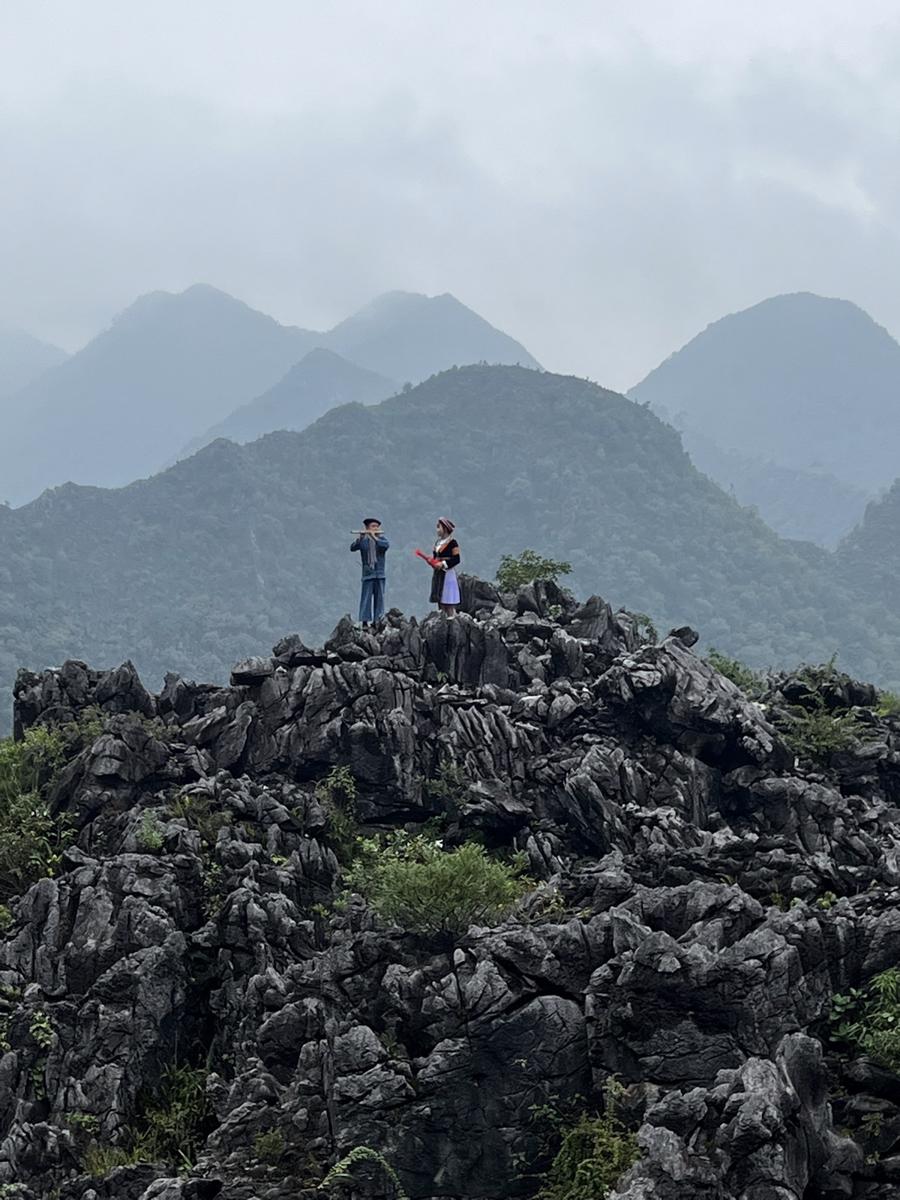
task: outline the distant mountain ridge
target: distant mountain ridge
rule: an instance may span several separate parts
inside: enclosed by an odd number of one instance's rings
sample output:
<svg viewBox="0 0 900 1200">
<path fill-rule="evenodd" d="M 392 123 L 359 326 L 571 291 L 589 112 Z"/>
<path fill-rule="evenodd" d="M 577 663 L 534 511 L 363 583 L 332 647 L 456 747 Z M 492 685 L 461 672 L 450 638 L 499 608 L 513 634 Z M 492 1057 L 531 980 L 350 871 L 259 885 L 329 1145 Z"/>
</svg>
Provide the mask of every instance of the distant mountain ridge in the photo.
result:
<svg viewBox="0 0 900 1200">
<path fill-rule="evenodd" d="M 46 371 L 64 361 L 68 356 L 66 352 L 58 347 L 40 340 L 21 330 L 0 328 L 0 399 L 10 395 L 32 382 Z"/>
<path fill-rule="evenodd" d="M 695 619 L 707 641 L 757 666 L 823 660 L 838 649 L 842 666 L 888 685 L 900 682 L 900 618 L 894 605 L 867 600 L 834 569 L 834 556 L 811 545 L 785 542 L 693 467 L 675 432 L 646 408 L 582 380 L 522 368 L 474 366 L 450 370 L 375 406 L 348 404 L 332 410 L 301 433 L 273 433 L 242 447 L 221 438 L 162 474 L 115 491 L 69 486 L 49 491 L 24 508 L 0 512 L 0 678 L 7 689 L 18 665 L 37 667 L 73 656 L 111 665 L 130 655 L 152 683 L 168 668 L 204 678 L 224 678 L 232 662 L 294 629 L 319 641 L 356 602 L 360 562 L 349 551 L 349 532 L 369 510 L 384 518 L 390 533 L 388 604 L 417 613 L 427 609 L 428 572 L 411 550 L 428 542 L 436 515 L 447 512 L 457 519 L 465 569 L 490 578 L 502 554 L 529 548 L 572 562 L 571 585 L 582 596 L 594 591 L 668 625 Z M 436 430 L 452 454 L 436 448 Z"/>
<path fill-rule="evenodd" d="M 808 292 L 777 296 L 715 322 L 661 364 L 628 393 L 635 399 L 669 411 L 675 423 L 697 431 L 723 448 L 795 469 L 824 471 L 866 493 L 891 484 L 899 469 L 897 448 L 900 444 L 900 345 L 864 311 L 847 300 L 823 298 Z"/>
<path fill-rule="evenodd" d="M 190 443 L 179 457 L 184 457 L 221 436 L 243 444 L 275 430 L 301 430 L 332 408 L 347 403 L 371 404 L 387 398 L 400 389 L 395 382 L 355 365 L 329 350 L 317 348 L 310 351 L 271 388 L 253 401 L 240 407 Z"/>
<path fill-rule="evenodd" d="M 286 326 L 208 285 L 196 285 L 179 294 L 156 292 L 139 298 L 81 351 L 13 395 L 5 405 L 5 436 L 0 446 L 0 498 L 17 505 L 35 497 L 42 489 L 71 480 L 91 485 L 120 486 L 158 470 L 189 443 L 207 440 L 207 431 L 259 397 L 262 405 L 255 413 L 233 418 L 237 424 L 256 421 L 259 432 L 269 432 L 264 415 L 280 402 L 265 394 L 314 348 L 329 350 L 355 365 L 401 383 L 413 382 L 453 365 L 480 360 L 538 365 L 523 348 L 449 295 L 431 298 L 409 293 L 388 293 L 325 334 Z M 321 412 L 322 379 L 299 404 Z"/>
<path fill-rule="evenodd" d="M 0 476 L 5 498 L 15 504 L 31 498 L 45 487 L 70 480 L 114 487 L 152 473 L 190 437 L 278 380 L 310 347 L 312 334 L 287 327 L 210 287 L 198 285 L 176 295 L 160 292 L 142 296 L 86 347 L 14 395 L 7 403 L 7 435 L 0 446 Z"/>
</svg>

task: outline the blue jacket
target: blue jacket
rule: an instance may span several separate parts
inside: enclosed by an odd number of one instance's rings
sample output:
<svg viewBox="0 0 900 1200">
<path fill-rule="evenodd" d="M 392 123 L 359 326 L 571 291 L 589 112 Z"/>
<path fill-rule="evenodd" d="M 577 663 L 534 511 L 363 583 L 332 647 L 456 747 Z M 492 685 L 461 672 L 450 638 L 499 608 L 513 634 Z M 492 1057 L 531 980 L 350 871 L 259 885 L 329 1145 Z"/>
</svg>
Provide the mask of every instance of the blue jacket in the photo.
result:
<svg viewBox="0 0 900 1200">
<path fill-rule="evenodd" d="M 381 533 L 375 539 L 377 550 L 375 566 L 370 567 L 367 562 L 367 557 L 364 551 L 363 544 L 367 539 L 369 535 L 363 535 L 357 538 L 350 546 L 351 552 L 359 551 L 361 555 L 362 573 L 362 579 L 382 579 L 386 578 L 385 565 L 385 554 L 389 547 L 389 540 Z"/>
</svg>

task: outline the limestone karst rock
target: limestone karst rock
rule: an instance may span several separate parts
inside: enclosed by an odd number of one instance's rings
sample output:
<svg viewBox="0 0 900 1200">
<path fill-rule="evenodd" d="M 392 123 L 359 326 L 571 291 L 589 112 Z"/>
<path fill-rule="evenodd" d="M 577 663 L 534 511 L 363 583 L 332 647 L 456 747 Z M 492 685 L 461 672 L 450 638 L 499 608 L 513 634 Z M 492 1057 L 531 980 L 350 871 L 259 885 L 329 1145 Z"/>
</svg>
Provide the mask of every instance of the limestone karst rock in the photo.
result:
<svg viewBox="0 0 900 1200">
<path fill-rule="evenodd" d="M 20 673 L 16 688 L 16 730 L 90 716 L 95 730 L 54 780 L 51 806 L 71 822 L 73 836 L 57 872 L 12 900 L 0 946 L 0 1180 L 18 1200 L 251 1200 L 311 1199 L 329 1166 L 366 1146 L 333 1186 L 346 1196 L 490 1199 L 535 1195 L 554 1148 L 539 1125 L 542 1111 L 597 1112 L 610 1076 L 619 1079 L 622 1120 L 637 1132 L 638 1159 L 617 1184 L 626 1200 L 888 1200 L 900 1185 L 900 1077 L 857 1054 L 838 1055 L 826 1032 L 832 999 L 900 961 L 900 721 L 868 712 L 855 745 L 815 765 L 796 760 L 778 713 L 793 693 L 790 679 L 774 681 L 765 705 L 753 701 L 689 649 L 690 630 L 649 645 L 638 621 L 595 597 L 579 607 L 557 588 L 539 584 L 510 595 L 466 579 L 461 614 L 415 622 L 393 610 L 376 631 L 341 623 L 322 649 L 287 636 L 267 655 L 237 665 L 231 686 L 195 685 L 171 675 L 159 696 L 146 692 L 130 664 L 106 673 L 73 662 L 53 671 Z M 472 928 L 449 945 L 380 921 L 359 896 L 339 904 L 343 869 L 322 783 L 336 767 L 353 774 L 356 819 L 366 831 L 438 821 L 446 848 L 477 838 L 494 853 L 524 852 L 533 885 L 501 924 Z M 128 1144 L 172 1063 L 204 1069 L 206 1100 L 192 1162 L 102 1160 L 97 1151 Z M 870 693 L 846 684 L 843 699 L 864 704 Z"/>
</svg>

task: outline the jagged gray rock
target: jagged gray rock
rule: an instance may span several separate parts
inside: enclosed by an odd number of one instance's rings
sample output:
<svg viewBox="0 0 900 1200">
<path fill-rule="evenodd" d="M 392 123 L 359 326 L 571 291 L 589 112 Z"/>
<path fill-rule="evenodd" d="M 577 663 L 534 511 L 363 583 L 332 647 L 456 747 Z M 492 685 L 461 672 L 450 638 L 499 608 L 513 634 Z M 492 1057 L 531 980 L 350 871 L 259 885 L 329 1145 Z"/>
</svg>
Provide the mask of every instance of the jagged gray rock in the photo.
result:
<svg viewBox="0 0 900 1200">
<path fill-rule="evenodd" d="M 285 1200 L 312 1195 L 326 1168 L 359 1146 L 371 1149 L 336 1187 L 355 1197 L 488 1200 L 531 1195 L 547 1162 L 534 1121 L 547 1106 L 596 1111 L 609 1076 L 618 1075 L 641 1154 L 616 1191 L 626 1200 L 829 1200 L 893 1196 L 900 1158 L 900 1077 L 862 1057 L 843 1064 L 823 1037 L 832 998 L 900 961 L 900 724 L 868 710 L 858 744 L 814 769 L 797 762 L 778 725 L 779 706 L 798 700 L 790 677 L 775 681 L 766 707 L 750 700 L 693 652 L 687 626 L 654 646 L 636 619 L 595 597 L 580 606 L 550 584 L 501 595 L 492 585 L 464 579 L 462 612 L 415 622 L 392 610 L 376 630 L 341 622 L 321 650 L 292 635 L 235 668 L 228 689 L 168 677 L 159 697 L 146 692 L 130 664 L 103 673 L 76 662 L 44 673 L 21 672 L 16 689 L 16 731 L 99 712 L 104 723 L 54 781 L 51 803 L 75 828 L 58 873 L 10 902 L 10 922 L 0 941 L 0 1179 L 30 1200 L 57 1192 L 61 1200 Z M 496 851 L 524 851 L 536 886 L 498 928 L 472 928 L 452 946 L 380 923 L 359 897 L 335 907 L 343 874 L 322 782 L 335 766 L 353 773 L 357 819 L 370 830 L 441 817 L 447 847 L 476 836 Z M 142 1163 L 92 1177 L 82 1170 L 88 1144 L 123 1145 L 169 1063 L 208 1063 L 207 1112 L 196 1164 Z M 841 704 L 868 704 L 867 688 L 851 681 L 836 688 Z"/>
</svg>

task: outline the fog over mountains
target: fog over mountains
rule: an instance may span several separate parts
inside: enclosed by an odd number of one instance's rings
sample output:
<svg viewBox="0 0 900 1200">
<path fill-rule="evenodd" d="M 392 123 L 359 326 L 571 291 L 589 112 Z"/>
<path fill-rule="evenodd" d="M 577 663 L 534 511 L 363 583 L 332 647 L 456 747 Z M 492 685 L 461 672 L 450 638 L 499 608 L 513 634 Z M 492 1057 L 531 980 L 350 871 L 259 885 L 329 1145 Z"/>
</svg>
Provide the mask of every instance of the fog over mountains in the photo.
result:
<svg viewBox="0 0 900 1200">
<path fill-rule="evenodd" d="M 779 532 L 834 544 L 860 517 L 867 497 L 890 485 L 900 469 L 900 345 L 866 313 L 848 301 L 799 293 L 775 297 L 715 322 L 649 374 L 629 395 L 652 406 L 684 432 L 685 444 L 705 470 L 725 486 L 733 485 L 741 502 L 754 504 Z M 792 482 L 785 474 L 785 468 L 796 475 Z"/>
<path fill-rule="evenodd" d="M 67 357 L 66 351 L 42 341 L 20 330 L 0 328 L 0 411 L 6 411 L 2 406 L 2 399 L 24 387 L 52 367 L 62 363 Z"/>
<path fill-rule="evenodd" d="M 68 481 L 114 487 L 153 473 L 175 458 L 188 443 L 273 386 L 314 347 L 324 346 L 370 370 L 379 370 L 401 383 L 413 382 L 454 364 L 483 360 L 537 365 L 525 349 L 449 296 L 427 297 L 402 293 L 389 293 L 326 334 L 288 327 L 207 285 L 196 285 L 179 294 L 159 292 L 141 297 L 80 352 L 44 373 L 10 397 L 6 405 L 6 434 L 0 447 L 0 499 L 16 505 L 32 499 L 44 488 Z"/>
</svg>

